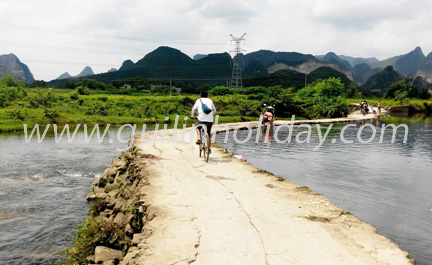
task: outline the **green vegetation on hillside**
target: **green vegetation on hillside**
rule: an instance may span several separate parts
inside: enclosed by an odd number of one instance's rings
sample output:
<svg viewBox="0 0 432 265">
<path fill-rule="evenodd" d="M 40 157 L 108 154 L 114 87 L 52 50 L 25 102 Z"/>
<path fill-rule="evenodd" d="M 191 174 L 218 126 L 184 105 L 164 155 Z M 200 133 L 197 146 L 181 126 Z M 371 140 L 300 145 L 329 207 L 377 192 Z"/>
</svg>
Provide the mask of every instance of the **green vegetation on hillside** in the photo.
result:
<svg viewBox="0 0 432 265">
<path fill-rule="evenodd" d="M 254 52 L 241 56 L 244 61 L 244 66 L 247 67 L 251 62 L 255 60 L 259 62 L 263 67 L 267 68 L 276 63 L 283 63 L 287 65 L 294 66 L 301 64 L 311 59 L 315 59 L 314 55 L 307 54 L 303 54 L 295 52 L 276 52 L 268 50 L 261 50 Z"/>
<path fill-rule="evenodd" d="M 395 98 L 399 100 L 403 100 L 406 98 L 413 98 L 428 99 L 432 96 L 431 95 L 428 88 L 426 87 L 419 89 L 417 86 L 413 85 L 413 81 L 410 77 L 408 79 L 392 84 L 389 88 L 386 93 L 386 98 Z"/>
<path fill-rule="evenodd" d="M 395 70 L 392 66 L 388 66 L 382 71 L 377 73 L 371 77 L 369 79 L 362 87 L 363 90 L 368 91 L 374 90 L 378 91 L 385 92 L 388 87 L 394 83 L 397 82 L 401 81 L 405 79 L 404 75 Z"/>
<path fill-rule="evenodd" d="M 297 90 L 303 88 L 305 84 L 310 84 L 314 82 L 330 78 L 336 78 L 340 79 L 343 85 L 347 88 L 354 83 L 347 78 L 344 74 L 329 67 L 321 67 L 312 72 L 306 76 L 305 74 L 296 71 L 290 70 L 281 70 L 271 74 L 265 75 L 246 77 L 244 78 L 243 83 L 246 86 L 264 86 L 264 87 L 280 85 L 284 87 L 291 87 Z"/>
</svg>

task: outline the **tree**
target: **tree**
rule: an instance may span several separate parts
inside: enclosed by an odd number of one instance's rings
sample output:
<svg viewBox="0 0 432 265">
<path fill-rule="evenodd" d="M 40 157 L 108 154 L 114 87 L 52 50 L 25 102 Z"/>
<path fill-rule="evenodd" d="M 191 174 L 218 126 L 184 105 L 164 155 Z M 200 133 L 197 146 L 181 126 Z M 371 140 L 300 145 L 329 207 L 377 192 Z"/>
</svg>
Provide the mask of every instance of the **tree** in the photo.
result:
<svg viewBox="0 0 432 265">
<path fill-rule="evenodd" d="M 344 86 L 339 78 L 334 78 L 332 77 L 321 81 L 317 81 L 298 91 L 299 97 L 306 101 L 307 109 L 307 115 L 312 118 L 332 118 L 341 117 L 347 114 L 347 106 L 346 99 L 343 97 L 344 93 Z"/>
<path fill-rule="evenodd" d="M 336 97 L 342 95 L 344 92 L 344 85 L 342 84 L 340 79 L 338 78 L 331 77 L 318 83 L 317 86 L 319 91 L 319 95 L 330 98 L 332 97 Z"/>
<path fill-rule="evenodd" d="M 431 94 L 429 93 L 429 89 L 427 88 L 422 88 L 422 89 L 419 95 L 419 98 L 423 99 L 427 99 L 431 98 Z"/>
<path fill-rule="evenodd" d="M 316 81 L 304 88 L 300 90 L 299 89 L 298 95 L 303 99 L 307 99 L 313 97 L 321 96 L 329 98 L 343 95 L 344 91 L 344 86 L 339 78 L 334 78 L 332 77 L 327 79 L 319 81 Z"/>
<path fill-rule="evenodd" d="M 353 83 L 350 83 L 347 90 L 345 94 L 347 98 L 357 98 L 359 95 L 357 86 Z"/>
<path fill-rule="evenodd" d="M 48 83 L 46 81 L 42 80 L 35 80 L 31 85 L 32 88 L 44 88 L 48 87 Z"/>
<path fill-rule="evenodd" d="M 389 98 L 396 98 L 401 100 L 407 97 L 413 98 L 419 96 L 419 92 L 417 87 L 413 86 L 411 77 L 402 81 L 392 84 L 389 88 L 386 93 L 386 97 Z"/>
</svg>

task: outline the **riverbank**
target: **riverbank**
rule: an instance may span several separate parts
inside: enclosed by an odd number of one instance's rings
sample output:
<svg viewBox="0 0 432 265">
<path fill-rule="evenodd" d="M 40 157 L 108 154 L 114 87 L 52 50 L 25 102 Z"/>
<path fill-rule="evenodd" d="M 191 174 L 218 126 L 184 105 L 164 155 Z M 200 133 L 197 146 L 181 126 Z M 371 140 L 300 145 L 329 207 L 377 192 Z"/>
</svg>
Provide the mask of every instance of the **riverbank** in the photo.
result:
<svg viewBox="0 0 432 265">
<path fill-rule="evenodd" d="M 134 182 L 135 213 L 125 218 L 117 217 L 121 210 L 113 211 L 105 209 L 105 217 L 112 221 L 121 219 L 130 220 L 140 219 L 142 223 L 141 231 L 134 229 L 128 231 L 133 240 L 125 256 L 119 256 L 120 264 L 192 264 L 271 264 L 413 264 L 406 253 L 388 239 L 378 234 L 373 227 L 361 221 L 353 215 L 334 205 L 324 197 L 310 190 L 256 168 L 244 161 L 236 159 L 217 146 L 213 147 L 213 151 L 208 164 L 199 158 L 196 145 L 180 141 L 181 134 L 176 132 L 177 141 L 173 143 L 161 143 L 161 134 L 156 141 L 152 141 L 153 134 L 145 135 L 144 141 L 140 141 L 140 135 L 136 135 L 134 144 L 129 161 L 133 168 L 140 167 L 139 171 L 123 168 L 121 172 L 116 169 L 119 163 L 115 161 L 112 168 L 103 174 L 111 176 L 112 184 L 118 183 L 124 172 L 135 172 Z M 375 115 L 361 115 L 339 120 L 315 120 L 308 123 L 346 122 L 362 119 L 373 118 Z M 95 196 L 101 196 L 113 200 L 110 205 L 117 205 L 116 196 L 102 195 L 107 191 L 106 185 L 103 190 L 94 188 Z M 230 130 L 244 123 L 227 124 Z M 175 131 L 169 130 L 165 137 L 171 137 Z M 291 121 L 275 121 L 277 125 Z"/>
</svg>

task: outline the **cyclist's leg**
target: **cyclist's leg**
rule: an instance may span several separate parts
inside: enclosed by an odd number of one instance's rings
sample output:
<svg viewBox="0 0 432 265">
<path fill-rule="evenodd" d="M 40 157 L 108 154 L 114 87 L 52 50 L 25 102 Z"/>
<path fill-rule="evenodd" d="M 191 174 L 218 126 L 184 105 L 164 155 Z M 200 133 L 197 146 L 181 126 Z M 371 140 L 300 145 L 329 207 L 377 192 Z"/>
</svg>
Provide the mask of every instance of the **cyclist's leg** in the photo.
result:
<svg viewBox="0 0 432 265">
<path fill-rule="evenodd" d="M 205 123 L 207 130 L 207 136 L 209 140 L 209 151 L 211 151 L 211 131 L 213 123 L 211 122 L 207 122 Z"/>
<path fill-rule="evenodd" d="M 201 130 L 207 131 L 207 124 L 208 123 L 197 120 L 197 133 L 198 139 L 196 143 L 196 144 L 200 144 L 201 142 L 202 137 L 201 136 Z"/>
<path fill-rule="evenodd" d="M 196 123 L 196 127 L 197 139 L 196 143 L 198 146 L 201 142 L 201 122 L 197 119 Z"/>
</svg>

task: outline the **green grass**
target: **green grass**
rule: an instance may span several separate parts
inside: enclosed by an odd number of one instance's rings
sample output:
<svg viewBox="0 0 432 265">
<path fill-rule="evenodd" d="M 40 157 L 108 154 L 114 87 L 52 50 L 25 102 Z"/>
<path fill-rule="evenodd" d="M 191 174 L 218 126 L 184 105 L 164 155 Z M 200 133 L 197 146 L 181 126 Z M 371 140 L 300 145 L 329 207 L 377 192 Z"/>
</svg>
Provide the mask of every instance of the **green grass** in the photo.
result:
<svg viewBox="0 0 432 265">
<path fill-rule="evenodd" d="M 0 132 L 10 132 L 21 131 L 23 130 L 23 126 L 20 122 L 19 124 L 9 123 L 5 124 L 0 121 Z M 29 128 L 33 128 L 33 126 L 29 126 Z"/>
</svg>

